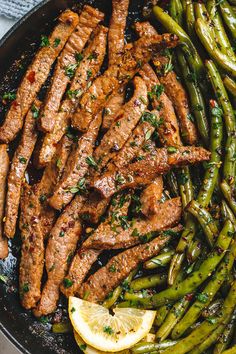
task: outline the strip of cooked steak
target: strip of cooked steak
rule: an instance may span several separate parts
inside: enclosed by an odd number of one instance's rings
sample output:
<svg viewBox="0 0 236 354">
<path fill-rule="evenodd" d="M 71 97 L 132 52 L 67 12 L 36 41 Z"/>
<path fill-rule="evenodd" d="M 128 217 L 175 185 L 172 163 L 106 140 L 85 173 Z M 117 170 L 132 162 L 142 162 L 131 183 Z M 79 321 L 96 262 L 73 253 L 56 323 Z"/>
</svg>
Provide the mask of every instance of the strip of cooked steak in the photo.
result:
<svg viewBox="0 0 236 354">
<path fill-rule="evenodd" d="M 192 145 L 197 142 L 197 130 L 194 123 L 189 118 L 190 114 L 190 110 L 189 105 L 187 94 L 184 88 L 173 70 L 166 72 L 160 68 L 162 63 L 168 62 L 168 60 L 163 54 L 163 58 L 159 53 L 158 59 L 158 71 L 160 72 L 159 79 L 161 83 L 164 87 L 166 94 L 173 104 L 179 119 L 182 136 L 184 141 L 188 144 Z M 142 23 L 136 23 L 135 26 L 137 33 L 141 36 L 152 36 L 158 33 L 153 26 L 148 22 L 144 22 Z M 163 73 L 163 75 L 160 74 Z"/>
<path fill-rule="evenodd" d="M 47 274 L 48 277 L 43 289 L 40 301 L 34 312 L 35 316 L 40 317 L 40 316 L 49 314 L 55 311 L 59 297 L 59 287 L 67 271 L 76 248 L 77 243 L 81 235 L 82 229 L 81 223 L 79 217 L 79 211 L 85 199 L 84 196 L 77 195 L 71 203 L 67 207 L 57 220 L 52 230 L 51 231 L 46 250 L 46 255 L 45 259 Z"/>
<path fill-rule="evenodd" d="M 37 194 L 38 184 L 31 187 L 25 183 L 23 194 L 21 198 L 21 204 L 20 227 L 22 243 L 21 250 L 21 257 L 19 275 L 19 289 L 22 306 L 27 309 L 35 307 L 37 302 L 40 298 L 41 294 L 41 281 L 43 273 L 44 261 L 44 238 L 39 226 L 40 216 L 40 202 L 38 198 L 38 192 Z"/>
<path fill-rule="evenodd" d="M 98 223 L 101 217 L 106 211 L 109 204 L 110 199 L 106 199 L 102 198 L 101 197 L 100 193 L 92 192 L 91 192 L 88 197 L 83 206 L 81 209 L 81 217 L 89 220 L 91 223 L 96 224 Z"/>
<path fill-rule="evenodd" d="M 111 96 L 104 109 L 103 110 L 103 118 L 102 129 L 104 130 L 109 130 L 116 117 L 123 104 L 124 104 L 125 92 L 124 88 L 122 88 L 113 94 Z"/>
<path fill-rule="evenodd" d="M 160 137 L 161 141 L 165 146 L 168 140 L 168 145 L 174 146 L 177 145 L 181 145 L 178 122 L 175 113 L 172 103 L 167 96 L 162 90 L 163 88 L 155 73 L 150 65 L 146 63 L 140 72 L 141 76 L 145 82 L 147 86 L 152 103 L 153 108 L 159 110 L 161 119 L 163 120 L 163 123 L 158 127 L 158 131 L 160 131 Z"/>
<path fill-rule="evenodd" d="M 150 219 L 134 219 L 130 222 L 126 220 L 126 224 L 124 224 L 122 219 L 118 220 L 112 220 L 112 224 L 106 224 L 102 229 L 98 228 L 84 244 L 83 247 L 98 249 L 116 249 L 127 248 L 135 245 L 141 243 L 146 240 L 144 236 L 152 232 L 159 232 L 170 228 L 178 224 L 181 218 L 182 210 L 180 198 L 173 198 L 175 199 L 168 200 L 163 203 L 159 202 L 157 212 Z"/>
<path fill-rule="evenodd" d="M 106 134 L 104 135 L 100 144 L 95 150 L 94 155 L 95 160 L 99 162 L 99 169 L 101 170 L 117 153 L 123 146 L 127 140 L 140 119 L 141 115 L 145 110 L 147 106 L 148 99 L 147 98 L 147 88 L 145 83 L 140 77 L 135 77 L 134 81 L 134 85 L 135 89 L 134 94 L 130 101 L 124 105 L 118 113 L 112 125 Z"/>
<path fill-rule="evenodd" d="M 158 201 L 161 199 L 163 191 L 163 181 L 162 176 L 158 176 L 151 184 L 144 189 L 141 195 L 140 201 L 141 203 L 141 210 L 143 214 L 147 217 L 149 217 L 157 213 L 158 213 L 159 206 Z"/>
<path fill-rule="evenodd" d="M 86 295 L 86 300 L 94 302 L 100 302 L 104 300 L 108 294 L 116 288 L 130 273 L 133 270 L 141 263 L 158 254 L 163 247 L 167 244 L 171 237 L 167 235 L 161 235 L 148 243 L 131 248 L 111 258 L 107 264 L 92 275 L 89 278 L 81 287 L 79 291 L 79 295 L 82 299 Z"/>
<path fill-rule="evenodd" d="M 23 131 L 20 142 L 12 160 L 9 174 L 8 178 L 6 203 L 4 233 L 9 238 L 13 238 L 15 234 L 17 220 L 18 216 L 18 212 L 20 201 L 21 188 L 24 178 L 25 173 L 36 143 L 38 134 L 36 129 L 37 119 L 35 118 L 35 114 L 37 115 L 39 111 L 41 102 L 36 100 L 33 105 L 31 109 L 28 113 L 25 120 Z"/>
<path fill-rule="evenodd" d="M 82 283 L 89 271 L 91 267 L 98 257 L 101 254 L 102 250 L 84 249 L 82 244 L 82 247 L 76 254 L 71 264 L 69 271 L 60 288 L 63 294 L 68 297 L 77 294 Z M 120 194 L 113 198 L 109 209 L 108 216 L 105 222 L 101 223 L 98 228 L 102 234 L 102 229 L 106 229 L 106 225 L 110 224 L 110 223 L 114 218 L 118 219 L 123 216 L 126 217 L 130 203 L 131 199 L 131 194 L 129 195 Z M 91 236 L 84 243 L 88 242 Z M 67 286 L 68 282 L 71 286 Z"/>
<path fill-rule="evenodd" d="M 51 198 L 49 202 L 52 207 L 59 210 L 69 203 L 72 199 L 76 190 L 77 191 L 78 186 L 83 185 L 82 180 L 88 171 L 92 159 L 93 151 L 95 143 L 99 130 L 102 120 L 102 113 L 100 112 L 91 123 L 88 131 L 79 139 L 78 144 L 75 148 L 70 155 L 66 164 L 64 172 L 62 177 L 60 181 L 57 185 Z"/>
<path fill-rule="evenodd" d="M 84 6 L 83 10 L 79 17 L 79 22 L 71 36 L 69 38 L 64 48 L 57 61 L 57 63 L 47 95 L 44 106 L 41 111 L 39 121 L 41 130 L 45 132 L 51 132 L 54 126 L 56 114 L 59 109 L 61 100 L 71 79 L 72 74 L 71 73 L 79 63 L 80 58 L 80 54 L 89 38 L 92 32 L 98 24 L 98 23 L 104 19 L 104 14 L 90 6 Z"/>
<path fill-rule="evenodd" d="M 51 67 L 53 63 L 63 48 L 67 40 L 78 23 L 78 15 L 70 10 L 67 10 L 58 17 L 59 23 L 48 38 L 42 42 L 42 46 L 34 58 L 31 64 L 27 70 L 19 87 L 16 94 L 16 99 L 13 101 L 3 124 L 0 128 L 0 141 L 9 142 L 13 140 L 21 129 L 23 125 L 24 118 L 36 97 L 37 94 L 49 75 Z"/>
<path fill-rule="evenodd" d="M 129 0 L 112 0 L 112 13 L 110 23 L 108 40 L 109 60 L 110 65 L 116 64 L 120 57 L 124 52 L 124 45 L 125 45 L 124 41 L 126 22 L 128 14 Z"/>
<path fill-rule="evenodd" d="M 99 191 L 104 198 L 108 198 L 120 190 L 127 188 L 134 188 L 141 185 L 146 185 L 152 182 L 159 174 L 163 174 L 172 168 L 209 160 L 210 156 L 210 152 L 201 147 L 191 147 L 181 147 L 177 148 L 171 147 L 158 149 L 148 155 L 142 160 L 120 169 L 105 172 L 102 176 L 94 178 L 90 185 L 93 188 L 97 191 Z"/>
<path fill-rule="evenodd" d="M 0 167 L 1 165 L 0 172 L 0 259 L 5 259 L 8 255 L 8 242 L 6 238 L 4 237 L 3 232 L 3 223 L 4 213 L 5 203 L 6 185 L 8 172 L 10 163 L 9 158 L 7 151 L 8 146 L 4 144 L 0 145 Z"/>
<path fill-rule="evenodd" d="M 80 102 L 80 107 L 73 116 L 72 123 L 75 128 L 82 131 L 86 131 L 91 121 L 96 113 L 101 110 L 104 106 L 107 99 L 110 95 L 121 87 L 135 75 L 140 68 L 140 65 L 143 65 L 149 61 L 153 53 L 164 48 L 177 46 L 178 40 L 177 36 L 168 34 L 160 36 L 159 35 L 148 38 L 144 37 L 135 42 L 131 49 L 125 51 L 124 55 L 121 56 L 119 63 L 113 65 L 108 68 L 103 75 L 96 79 L 90 88 L 83 96 Z"/>
<path fill-rule="evenodd" d="M 39 155 L 37 158 L 36 164 L 40 167 L 45 166 L 52 158 L 55 152 L 55 147 L 65 133 L 67 128 L 69 125 L 69 119 L 78 103 L 83 92 L 85 92 L 93 80 L 98 74 L 101 66 L 103 62 L 106 50 L 107 34 L 108 28 L 99 25 L 95 35 L 91 40 L 88 46 L 83 53 L 83 59 L 76 71 L 66 98 L 62 103 L 59 111 L 55 120 L 55 124 L 52 132 L 45 135 Z"/>
<path fill-rule="evenodd" d="M 71 151 L 73 144 L 73 140 L 66 135 L 65 135 L 57 146 L 55 155 L 51 161 L 46 167 L 40 182 L 39 181 L 38 195 L 40 202 L 40 225 L 42 233 L 45 239 L 48 235 L 56 219 L 56 210 L 49 206 L 48 200 L 52 196 L 54 189 L 56 185 L 59 181 L 61 177 L 65 167 L 66 163 Z"/>
</svg>

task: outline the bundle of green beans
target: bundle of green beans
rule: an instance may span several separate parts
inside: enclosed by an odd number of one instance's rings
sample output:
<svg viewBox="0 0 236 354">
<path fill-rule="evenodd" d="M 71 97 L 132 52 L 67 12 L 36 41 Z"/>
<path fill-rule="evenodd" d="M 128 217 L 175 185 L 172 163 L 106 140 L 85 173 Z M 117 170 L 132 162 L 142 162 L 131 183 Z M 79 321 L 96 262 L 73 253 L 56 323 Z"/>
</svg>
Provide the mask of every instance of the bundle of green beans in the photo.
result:
<svg viewBox="0 0 236 354">
<path fill-rule="evenodd" d="M 236 56 L 235 52 L 236 22 L 235 0 L 207 0 L 203 1 L 181 0 L 172 0 L 167 4 L 154 6 L 153 13 L 158 30 L 173 33 L 179 37 L 180 45 L 172 51 L 174 68 L 187 92 L 192 113 L 199 135 L 199 145 L 205 145 L 211 152 L 211 160 L 202 166 L 201 184 L 197 189 L 193 181 L 194 174 L 191 168 L 186 167 L 177 172 L 170 172 L 166 178 L 167 186 L 173 196 L 181 196 L 184 209 L 184 229 L 177 245 L 171 244 L 158 256 L 146 262 L 143 266 L 143 270 L 149 272 L 148 276 L 142 276 L 132 282 L 130 288 L 119 301 L 118 306 L 124 307 L 129 306 L 158 310 L 152 333 L 156 333 L 155 342 L 141 342 L 131 349 L 131 353 L 162 353 L 167 354 L 236 353 L 235 339 L 236 327 L 236 281 L 234 280 L 236 251 L 236 124 L 235 112 L 236 82 Z"/>
</svg>

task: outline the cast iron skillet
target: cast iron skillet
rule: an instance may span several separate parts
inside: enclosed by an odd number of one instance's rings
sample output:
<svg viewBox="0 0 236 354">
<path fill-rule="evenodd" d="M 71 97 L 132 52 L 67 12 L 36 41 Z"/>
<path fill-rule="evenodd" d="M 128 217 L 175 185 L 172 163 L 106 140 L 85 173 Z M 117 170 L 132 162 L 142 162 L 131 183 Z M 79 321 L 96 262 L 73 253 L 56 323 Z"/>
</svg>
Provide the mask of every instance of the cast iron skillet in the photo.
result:
<svg viewBox="0 0 236 354">
<path fill-rule="evenodd" d="M 18 290 L 18 266 L 20 251 L 20 236 L 18 231 L 12 243 L 10 241 L 10 256 L 5 260 L 0 262 L 0 274 L 6 275 L 9 279 L 7 284 L 0 282 L 0 328 L 3 332 L 19 350 L 23 353 L 43 354 L 44 353 L 50 354 L 57 353 L 63 354 L 78 353 L 80 352 L 71 334 L 63 335 L 55 335 L 50 332 L 50 326 L 37 321 L 35 319 L 30 312 L 23 309 L 20 305 Z M 54 22 L 59 13 L 69 7 L 73 9 L 78 10 L 86 3 L 97 7 L 106 14 L 105 24 L 108 25 L 111 12 L 111 0 L 44 0 L 11 29 L 0 42 L 0 56 L 1 60 L 0 71 L 0 100 L 4 92 L 14 91 L 18 86 L 23 74 L 39 45 L 40 37 L 43 34 L 48 34 L 54 25 Z M 138 19 L 141 19 L 141 11 L 144 4 L 144 0 L 131 0 L 130 11 L 128 21 L 128 25 Z M 0 123 L 4 117 L 6 108 L 0 103 Z M 31 178 L 31 182 L 40 177 L 32 169 Z M 133 36 L 132 30 L 127 30 L 127 41 Z M 10 154 L 14 153 L 14 143 L 10 150 Z M 43 96 L 45 89 L 39 95 Z"/>
</svg>

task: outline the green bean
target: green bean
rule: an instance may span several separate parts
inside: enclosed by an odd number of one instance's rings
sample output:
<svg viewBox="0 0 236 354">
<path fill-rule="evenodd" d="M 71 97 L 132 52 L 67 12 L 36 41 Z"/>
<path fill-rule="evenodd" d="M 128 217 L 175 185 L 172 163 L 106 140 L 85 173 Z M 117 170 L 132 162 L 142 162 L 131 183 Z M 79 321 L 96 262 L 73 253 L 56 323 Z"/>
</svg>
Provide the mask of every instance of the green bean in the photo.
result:
<svg viewBox="0 0 236 354">
<path fill-rule="evenodd" d="M 170 310 L 170 306 L 168 305 L 164 305 L 162 306 L 158 309 L 154 323 L 156 326 L 160 327 L 164 321 Z"/>
<path fill-rule="evenodd" d="M 218 339 L 215 345 L 213 352 L 213 354 L 221 354 L 229 345 L 232 339 L 234 334 L 235 324 L 235 316 L 234 313 L 230 321 L 226 327 L 225 328 L 222 334 Z"/>
<path fill-rule="evenodd" d="M 196 201 L 192 200 L 189 204 L 187 208 L 188 212 L 189 212 L 197 219 L 201 226 L 207 238 L 208 244 L 212 247 L 218 234 L 218 228 L 215 221 L 212 217 L 211 214 Z"/>
<path fill-rule="evenodd" d="M 229 185 L 226 181 L 223 181 L 220 186 L 221 186 L 221 190 L 224 196 L 233 212 L 236 217 L 236 201 L 233 196 L 232 191 Z"/>
<path fill-rule="evenodd" d="M 236 345 L 234 346 L 233 347 L 226 350 L 221 354 L 236 354 Z"/>
<path fill-rule="evenodd" d="M 136 291 L 138 290 L 152 288 L 161 285 L 165 284 L 167 279 L 167 275 L 164 273 L 160 274 L 149 275 L 144 277 L 142 277 L 138 278 L 132 281 L 130 285 L 130 288 Z"/>
<path fill-rule="evenodd" d="M 197 19 L 199 18 L 204 21 L 208 28 L 208 30 L 212 38 L 216 39 L 215 36 L 215 34 L 213 26 L 211 26 L 209 19 L 209 15 L 207 11 L 206 7 L 204 3 L 196 2 L 195 1 L 194 6 L 195 14 Z"/>
<path fill-rule="evenodd" d="M 103 303 L 103 306 L 107 308 L 109 308 L 113 306 L 116 301 L 117 301 L 121 294 L 123 290 L 124 286 L 123 284 L 125 284 L 126 287 L 129 286 L 132 279 L 135 275 L 137 271 L 138 270 L 133 270 L 129 275 L 124 281 L 122 285 L 118 286 L 110 295 Z"/>
<path fill-rule="evenodd" d="M 224 299 L 220 298 L 212 301 L 209 306 L 204 309 L 201 314 L 202 317 L 205 318 L 212 317 L 216 315 L 220 310 L 222 307 Z"/>
<path fill-rule="evenodd" d="M 225 158 L 224 162 L 223 171 L 224 177 L 229 184 L 233 183 L 235 174 L 236 164 L 235 154 L 236 148 L 236 138 L 235 134 L 236 128 L 235 117 L 234 112 L 219 73 L 213 61 L 210 60 L 206 61 L 206 66 L 211 83 L 220 106 L 222 110 L 226 128 L 228 138 L 227 138 L 225 150 Z"/>
<path fill-rule="evenodd" d="M 176 280 L 177 275 L 178 275 L 181 268 L 181 266 L 185 258 L 185 254 L 184 252 L 182 253 L 177 252 L 177 249 L 175 254 L 176 255 L 174 255 L 169 268 L 168 275 L 168 285 L 171 286 L 173 285 L 175 280 Z M 181 237 L 182 239 L 182 236 Z"/>
<path fill-rule="evenodd" d="M 206 286 L 202 292 L 196 295 L 196 299 L 195 301 L 184 316 L 176 326 L 172 333 L 172 339 L 176 339 L 182 336 L 185 332 L 191 325 L 195 323 L 200 316 L 202 312 L 212 301 L 214 297 L 227 277 L 233 266 L 236 255 L 236 244 L 234 241 L 229 252 L 218 266 L 215 274 Z"/>
<path fill-rule="evenodd" d="M 189 168 L 190 167 L 186 166 L 181 168 L 177 171 L 177 180 L 181 197 L 183 208 L 185 208 L 188 203 L 194 198 L 194 194 L 193 189 L 191 177 Z"/>
<path fill-rule="evenodd" d="M 216 41 L 221 51 L 226 54 L 235 61 L 236 60 L 234 52 L 224 27 L 219 11 L 217 9 L 217 4 L 215 0 L 208 0 L 206 6 L 213 26 L 212 26 L 216 35 Z"/>
<path fill-rule="evenodd" d="M 232 239 L 234 228 L 233 224 L 228 220 L 225 223 L 223 228 L 218 237 L 213 249 L 206 260 L 203 261 L 198 270 L 197 270 L 192 273 L 185 279 L 180 283 L 162 291 L 154 295 L 147 299 L 139 299 L 141 305 L 146 308 L 156 308 L 168 303 L 172 303 L 183 297 L 188 294 L 195 292 L 198 287 L 208 278 L 209 278 L 226 253 Z"/>
<path fill-rule="evenodd" d="M 224 21 L 232 35 L 235 40 L 236 38 L 236 17 L 234 12 L 229 3 L 225 0 L 222 0 L 219 5 L 221 10 L 222 16 L 224 20 Z"/>
<path fill-rule="evenodd" d="M 222 326 L 224 328 L 225 324 L 231 316 L 234 310 L 235 305 L 236 301 L 236 282 L 235 280 L 225 300 L 219 317 L 210 318 L 206 320 L 198 327 L 188 336 L 181 340 L 176 344 L 172 347 L 163 351 L 163 354 L 174 354 L 172 353 L 184 354 L 189 352 L 195 348 L 199 348 L 199 345 L 207 338 L 209 338 L 214 331 Z"/>
<path fill-rule="evenodd" d="M 161 326 L 158 330 L 156 334 L 156 338 L 158 342 L 163 342 L 169 335 L 174 327 L 184 314 L 189 305 L 190 300 L 188 296 L 185 296 L 185 297 L 174 304 L 174 305 L 169 312 L 165 320 Z"/>
<path fill-rule="evenodd" d="M 223 81 L 224 85 L 231 94 L 235 97 L 236 97 L 236 82 L 233 80 L 228 76 L 226 76 Z"/>
<path fill-rule="evenodd" d="M 192 263 L 196 260 L 197 260 L 200 255 L 202 251 L 202 245 L 200 240 L 196 238 L 195 240 L 191 242 L 188 248 L 187 252 L 187 256 L 188 262 Z"/>
<path fill-rule="evenodd" d="M 232 225 L 236 225 L 236 219 L 232 211 L 228 205 L 224 200 L 222 200 L 221 205 L 221 212 L 224 219 L 225 221 L 227 218 L 234 224 Z"/>
<path fill-rule="evenodd" d="M 169 264 L 175 252 L 173 249 L 167 248 L 165 251 L 165 249 L 157 256 L 145 262 L 143 266 L 146 269 L 153 269 L 166 266 L 168 264 Z"/>
<path fill-rule="evenodd" d="M 136 354 L 149 353 L 153 353 L 153 352 L 165 349 L 174 345 L 178 342 L 176 341 L 172 341 L 168 340 L 161 343 L 155 343 L 141 342 L 137 344 L 132 348 L 131 349 L 131 353 Z"/>
<path fill-rule="evenodd" d="M 216 101 L 212 100 L 210 101 L 211 109 L 211 131 L 210 142 L 211 160 L 205 165 L 207 166 L 202 185 L 198 194 L 197 200 L 203 207 L 207 207 L 211 200 L 216 184 L 218 180 L 219 169 L 221 165 L 221 152 L 222 146 L 221 146 L 223 135 L 223 124 L 222 119 L 221 112 Z"/>
<path fill-rule="evenodd" d="M 142 299 L 147 297 L 147 290 L 143 289 L 142 291 L 134 292 L 136 293 L 128 292 L 129 291 L 125 292 L 124 296 L 124 300 L 133 301 L 133 302 L 138 301 L 140 300 L 138 299 Z M 150 298 L 150 295 L 149 296 Z"/>
<path fill-rule="evenodd" d="M 173 20 L 162 8 L 158 6 L 154 6 L 153 11 L 154 14 L 157 19 L 168 31 L 168 32 L 176 34 L 178 36 L 184 52 L 186 53 L 188 61 L 192 71 L 195 72 L 196 76 L 200 82 L 203 78 L 204 80 L 205 73 L 205 69 L 202 61 L 198 53 L 191 40 L 185 31 L 178 24 L 178 23 Z"/>
<path fill-rule="evenodd" d="M 183 25 L 183 8 L 182 4 L 180 0 L 171 0 L 170 3 L 170 13 L 172 17 L 172 18 L 176 19 L 177 23 L 180 24 L 181 28 Z"/>
<path fill-rule="evenodd" d="M 177 55 L 179 64 L 181 69 L 185 84 L 187 88 L 191 105 L 191 108 L 198 128 L 199 134 L 202 140 L 206 146 L 208 145 L 209 135 L 209 129 L 205 107 L 205 103 L 200 90 L 194 76 L 190 70 L 186 60 L 183 54 L 179 51 L 177 51 Z"/>
<path fill-rule="evenodd" d="M 195 25 L 196 31 L 200 40 L 210 56 L 215 60 L 220 67 L 235 77 L 236 77 L 236 63 L 227 55 L 222 52 L 218 49 L 214 40 L 210 34 L 208 28 L 207 24 L 201 19 L 197 19 Z"/>
</svg>

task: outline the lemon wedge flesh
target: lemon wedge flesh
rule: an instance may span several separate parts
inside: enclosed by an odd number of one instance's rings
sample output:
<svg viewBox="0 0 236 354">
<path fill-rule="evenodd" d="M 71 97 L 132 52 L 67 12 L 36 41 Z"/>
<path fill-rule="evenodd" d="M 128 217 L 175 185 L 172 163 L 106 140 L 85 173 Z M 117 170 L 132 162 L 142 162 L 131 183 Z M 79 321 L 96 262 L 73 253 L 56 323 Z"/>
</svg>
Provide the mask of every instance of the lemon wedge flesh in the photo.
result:
<svg viewBox="0 0 236 354">
<path fill-rule="evenodd" d="M 148 334 L 154 321 L 156 313 L 155 311 L 149 311 L 132 308 L 113 308 L 113 314 L 109 314 L 109 310 L 100 305 L 96 304 L 74 297 L 69 297 L 69 315 L 74 329 L 86 344 L 94 348 L 104 352 L 118 352 L 130 348 L 138 342 Z"/>
</svg>

